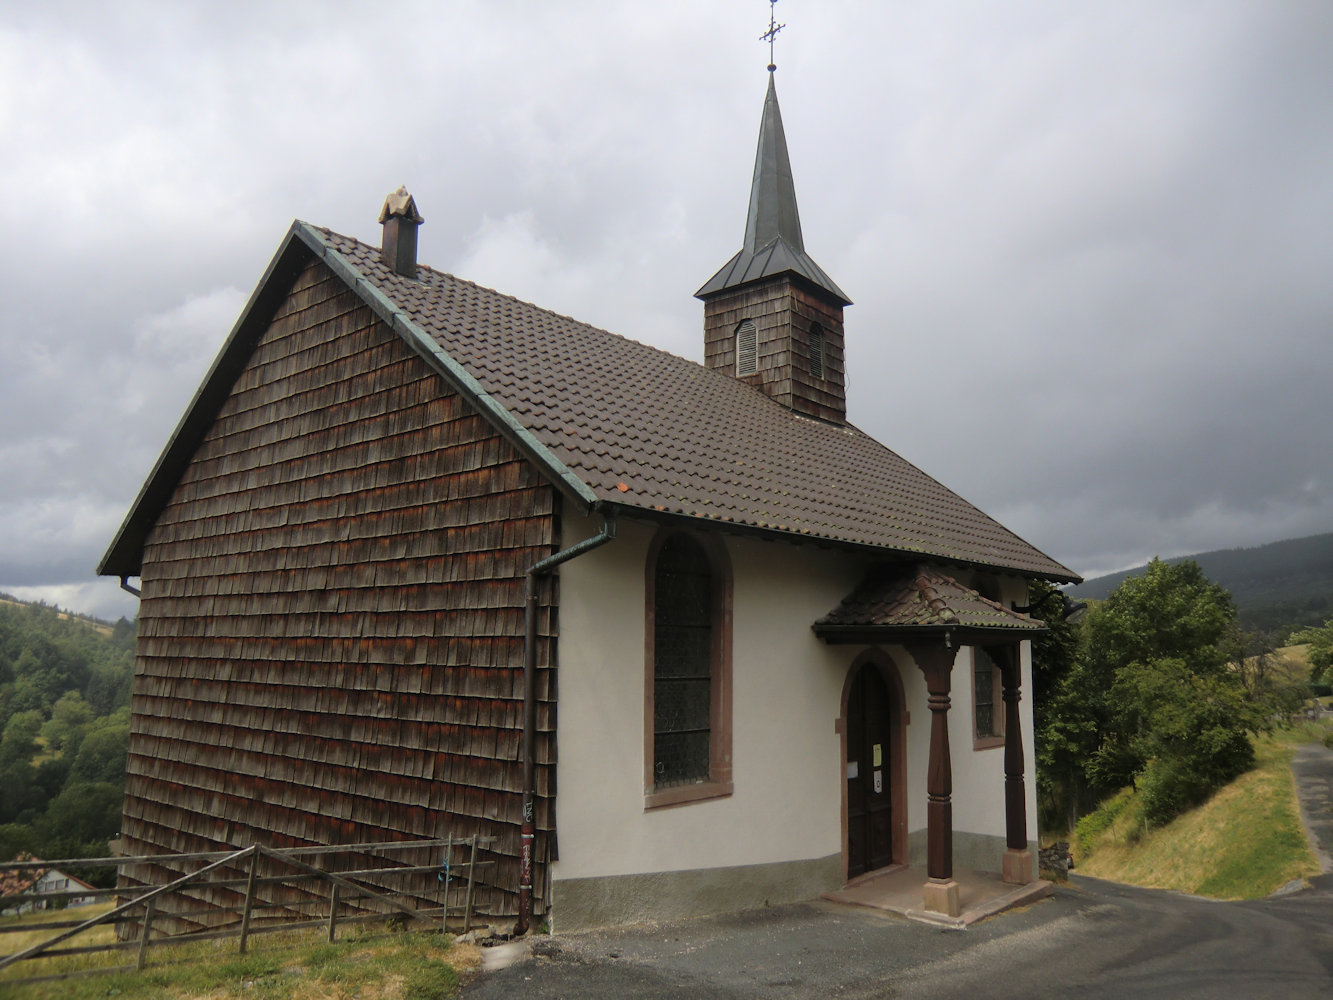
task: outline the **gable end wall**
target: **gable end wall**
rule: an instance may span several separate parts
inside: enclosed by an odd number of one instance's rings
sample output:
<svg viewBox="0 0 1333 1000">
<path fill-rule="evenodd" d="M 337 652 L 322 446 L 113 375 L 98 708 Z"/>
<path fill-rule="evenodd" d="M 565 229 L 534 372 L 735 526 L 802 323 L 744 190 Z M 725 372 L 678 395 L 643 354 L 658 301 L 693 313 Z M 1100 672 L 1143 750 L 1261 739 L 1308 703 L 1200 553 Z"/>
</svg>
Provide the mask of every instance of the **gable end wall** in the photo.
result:
<svg viewBox="0 0 1333 1000">
<path fill-rule="evenodd" d="M 554 488 L 323 265 L 313 262 L 301 273 L 251 357 L 145 543 L 123 837 L 129 854 L 231 849 L 257 842 L 277 847 L 485 834 L 496 838 L 477 909 L 495 915 L 516 913 L 520 819 L 524 573 L 559 541 Z M 549 582 L 539 615 L 537 910 L 544 910 L 545 865 L 553 824 L 555 584 Z M 424 875 L 419 894 L 438 905 L 438 884 Z"/>
</svg>

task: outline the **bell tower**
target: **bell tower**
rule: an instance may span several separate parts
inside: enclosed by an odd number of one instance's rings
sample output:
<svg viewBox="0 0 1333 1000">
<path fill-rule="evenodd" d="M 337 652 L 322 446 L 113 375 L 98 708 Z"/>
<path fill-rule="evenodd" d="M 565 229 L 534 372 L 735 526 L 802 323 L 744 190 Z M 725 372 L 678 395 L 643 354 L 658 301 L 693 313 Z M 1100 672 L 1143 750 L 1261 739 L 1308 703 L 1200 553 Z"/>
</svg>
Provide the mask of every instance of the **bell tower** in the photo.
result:
<svg viewBox="0 0 1333 1000">
<path fill-rule="evenodd" d="M 834 423 L 846 423 L 843 310 L 851 301 L 804 250 L 792 174 L 775 87 L 775 65 L 770 61 L 768 87 L 762 115 L 743 246 L 695 295 L 704 302 L 705 366 L 726 372 L 753 386 L 794 411 Z"/>
</svg>

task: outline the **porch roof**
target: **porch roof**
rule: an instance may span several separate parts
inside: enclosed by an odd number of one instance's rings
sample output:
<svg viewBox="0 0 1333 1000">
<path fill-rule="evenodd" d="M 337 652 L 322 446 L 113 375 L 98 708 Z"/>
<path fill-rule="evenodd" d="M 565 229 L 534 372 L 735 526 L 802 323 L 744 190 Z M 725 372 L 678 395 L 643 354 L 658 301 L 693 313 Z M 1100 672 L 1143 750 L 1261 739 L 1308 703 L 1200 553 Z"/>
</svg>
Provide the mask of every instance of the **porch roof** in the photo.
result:
<svg viewBox="0 0 1333 1000">
<path fill-rule="evenodd" d="M 1047 629 L 1043 622 L 1011 610 L 936 569 L 921 566 L 905 574 L 901 567 L 886 566 L 873 570 L 841 603 L 811 626 L 817 635 L 829 644 L 893 642 L 908 642 L 935 639 L 955 640 L 964 644 L 991 644 L 1021 641 Z"/>
</svg>

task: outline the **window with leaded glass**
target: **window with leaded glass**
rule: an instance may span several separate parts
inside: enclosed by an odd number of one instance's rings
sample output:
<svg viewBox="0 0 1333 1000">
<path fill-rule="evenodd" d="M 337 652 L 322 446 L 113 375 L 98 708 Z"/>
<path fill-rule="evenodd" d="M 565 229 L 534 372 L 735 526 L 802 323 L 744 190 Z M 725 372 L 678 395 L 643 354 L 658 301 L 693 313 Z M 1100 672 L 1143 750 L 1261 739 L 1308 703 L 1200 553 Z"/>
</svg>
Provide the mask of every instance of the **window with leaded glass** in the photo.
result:
<svg viewBox="0 0 1333 1000">
<path fill-rule="evenodd" d="M 654 786 L 659 789 L 709 779 L 715 603 L 712 571 L 706 554 L 700 545 L 684 534 L 673 535 L 663 544 L 657 555 L 654 579 Z"/>
<path fill-rule="evenodd" d="M 649 547 L 646 571 L 646 645 L 644 708 L 645 807 L 651 809 L 730 795 L 732 791 L 731 718 L 731 571 L 725 543 L 714 536 L 664 529 Z"/>
<path fill-rule="evenodd" d="M 990 656 L 982 648 L 974 648 L 974 673 L 973 677 L 974 709 L 974 738 L 977 748 L 995 745 L 1003 739 L 1003 707 L 1001 693 L 1000 671 Z"/>
</svg>

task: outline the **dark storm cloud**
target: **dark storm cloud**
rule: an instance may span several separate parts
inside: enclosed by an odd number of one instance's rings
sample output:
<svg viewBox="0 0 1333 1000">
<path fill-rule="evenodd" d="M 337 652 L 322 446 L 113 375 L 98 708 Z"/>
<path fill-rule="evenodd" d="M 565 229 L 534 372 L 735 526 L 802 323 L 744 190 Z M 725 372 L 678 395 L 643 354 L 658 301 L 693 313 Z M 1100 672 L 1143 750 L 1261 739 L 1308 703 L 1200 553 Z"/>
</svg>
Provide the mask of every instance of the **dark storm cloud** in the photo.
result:
<svg viewBox="0 0 1333 1000">
<path fill-rule="evenodd" d="M 1333 530 L 1326 375 L 1333 363 L 1333 232 L 1332 9 L 1326 3 L 866 4 L 783 0 L 778 81 L 808 249 L 857 302 L 848 312 L 851 418 L 1076 571 L 1098 573 L 1146 558 Z M 0 352 L 0 587 L 111 614 L 134 608 L 111 582 L 91 583 L 92 569 L 293 216 L 373 240 L 383 193 L 407 182 L 425 213 L 422 259 L 494 287 L 692 358 L 701 355 L 700 308 L 690 294 L 739 246 L 764 77 L 767 2 L 642 4 L 540 5 L 513 1 L 397 4 L 391 16 L 368 4 L 306 5 L 206 4 L 34 4 L 0 17 L 0 120 L 13 154 L 0 163 L 0 220 L 10 238 L 0 256 Z"/>
</svg>

